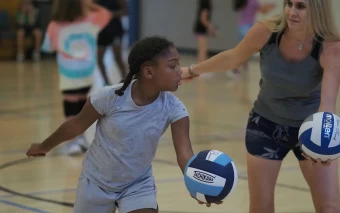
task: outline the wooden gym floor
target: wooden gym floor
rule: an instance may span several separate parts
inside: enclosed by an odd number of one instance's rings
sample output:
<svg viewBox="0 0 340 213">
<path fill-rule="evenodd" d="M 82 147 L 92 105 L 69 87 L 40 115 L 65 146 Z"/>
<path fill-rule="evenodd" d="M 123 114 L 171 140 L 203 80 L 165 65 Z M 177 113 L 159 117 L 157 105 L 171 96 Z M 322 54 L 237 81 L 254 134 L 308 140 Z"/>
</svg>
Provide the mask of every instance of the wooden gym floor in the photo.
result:
<svg viewBox="0 0 340 213">
<path fill-rule="evenodd" d="M 53 132 L 64 120 L 62 109 L 61 95 L 58 89 L 57 67 L 54 60 L 49 59 L 39 63 L 27 62 L 20 64 L 13 62 L 1 62 L 0 82 L 0 134 L 1 138 L 0 149 L 0 212 L 38 212 L 47 213 L 72 212 L 72 207 L 75 197 L 75 191 L 81 167 L 83 156 L 71 157 L 60 154 L 57 149 L 44 158 L 30 159 L 26 158 L 25 153 L 30 144 L 40 142 Z M 243 85 L 246 91 L 246 95 L 252 103 L 256 97 L 258 91 L 259 71 L 258 62 L 252 61 L 250 65 L 247 81 L 231 81 L 224 72 L 209 76 L 181 86 L 175 94 L 186 104 L 191 117 L 191 138 L 195 152 L 207 149 L 218 149 L 228 154 L 235 162 L 240 175 L 236 189 L 225 201 L 223 205 L 208 208 L 197 204 L 189 195 L 185 188 L 182 175 L 176 163 L 176 159 L 169 131 L 162 137 L 153 166 L 158 189 L 158 200 L 161 213 L 198 213 L 202 212 L 244 213 L 248 212 L 248 196 L 244 139 L 245 127 L 250 106 L 248 102 L 237 93 L 233 85 Z M 276 209 L 278 213 L 305 213 L 313 212 L 313 206 L 307 185 L 304 181 L 294 156 L 290 153 L 284 161 L 276 189 Z M 195 61 L 194 57 L 182 55 L 182 66 L 187 65 Z M 91 140 L 94 130 L 92 125 L 86 133 L 87 138 Z M 111 77 L 117 81 L 116 66 L 114 65 Z M 97 73 L 95 88 L 100 85 L 101 80 Z M 110 56 L 105 60 L 110 64 Z"/>
</svg>

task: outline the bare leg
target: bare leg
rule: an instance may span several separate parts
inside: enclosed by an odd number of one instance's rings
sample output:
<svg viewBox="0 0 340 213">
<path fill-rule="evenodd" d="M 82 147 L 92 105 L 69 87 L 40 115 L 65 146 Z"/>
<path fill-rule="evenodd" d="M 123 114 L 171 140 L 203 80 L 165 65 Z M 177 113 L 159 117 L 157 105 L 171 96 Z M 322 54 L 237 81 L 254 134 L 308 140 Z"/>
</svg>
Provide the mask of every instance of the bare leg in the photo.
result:
<svg viewBox="0 0 340 213">
<path fill-rule="evenodd" d="M 203 36 L 199 35 L 198 37 L 197 35 L 198 47 L 198 54 L 197 58 L 198 62 L 201 62 L 207 59 L 207 49 L 208 44 L 206 36 Z"/>
<path fill-rule="evenodd" d="M 19 61 L 23 61 L 24 59 L 24 43 L 25 33 L 24 29 L 19 29 L 17 32 L 17 60 Z"/>
<path fill-rule="evenodd" d="M 122 80 L 123 78 L 124 80 L 127 74 L 126 67 L 123 61 L 122 56 L 122 49 L 120 44 L 114 44 L 112 45 L 114 56 L 114 58 L 121 73 Z"/>
<path fill-rule="evenodd" d="M 304 177 L 308 184 L 310 188 L 313 201 L 315 207 L 316 213 L 340 213 L 340 201 L 339 188 L 338 165 L 338 161 L 333 161 L 330 166 L 316 165 L 318 164 L 312 165 L 310 161 L 304 160 L 306 161 L 300 161 L 300 167 Z"/>
<path fill-rule="evenodd" d="M 35 41 L 35 50 L 33 54 L 33 57 L 35 61 L 39 61 L 40 59 L 40 49 L 42 41 L 42 31 L 39 29 L 34 29 L 33 34 Z"/>
<path fill-rule="evenodd" d="M 34 29 L 33 34 L 35 41 L 35 51 L 40 52 L 40 49 L 42 41 L 42 31 L 39 29 Z"/>
<path fill-rule="evenodd" d="M 77 111 L 79 112 L 81 111 L 79 107 L 80 107 L 79 102 L 82 101 L 86 101 L 87 99 L 87 94 L 65 94 L 63 95 L 64 101 L 68 101 L 65 111 L 69 108 L 70 106 L 72 111 L 66 114 L 66 120 L 70 119 L 75 116 Z M 78 135 L 78 136 L 72 139 L 64 145 L 65 151 L 68 155 L 76 155 L 84 153 L 87 149 L 88 144 L 87 144 L 85 139 L 83 135 Z"/>
<path fill-rule="evenodd" d="M 99 69 L 103 78 L 104 82 L 105 86 L 106 85 L 110 84 L 108 77 L 106 73 L 106 68 L 104 62 L 104 56 L 106 48 L 107 47 L 102 46 L 98 46 L 97 52 L 98 62 Z"/>
<path fill-rule="evenodd" d="M 274 195 L 275 187 L 282 161 L 270 160 L 264 159 L 251 155 L 247 153 L 248 182 L 250 200 L 249 213 L 275 213 L 274 202 Z"/>
</svg>

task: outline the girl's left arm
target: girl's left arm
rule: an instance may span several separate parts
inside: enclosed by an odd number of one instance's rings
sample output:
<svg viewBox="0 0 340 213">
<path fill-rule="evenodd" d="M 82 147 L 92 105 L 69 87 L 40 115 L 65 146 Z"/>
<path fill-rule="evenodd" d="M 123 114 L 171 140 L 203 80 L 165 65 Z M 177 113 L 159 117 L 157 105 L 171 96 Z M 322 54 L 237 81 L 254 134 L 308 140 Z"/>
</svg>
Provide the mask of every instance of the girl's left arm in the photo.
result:
<svg viewBox="0 0 340 213">
<path fill-rule="evenodd" d="M 189 117 L 187 116 L 171 124 L 171 129 L 173 142 L 177 157 L 177 160 L 178 164 L 182 171 L 183 174 L 187 163 L 194 154 L 192 148 L 189 135 L 189 124 L 190 126 Z"/>
</svg>

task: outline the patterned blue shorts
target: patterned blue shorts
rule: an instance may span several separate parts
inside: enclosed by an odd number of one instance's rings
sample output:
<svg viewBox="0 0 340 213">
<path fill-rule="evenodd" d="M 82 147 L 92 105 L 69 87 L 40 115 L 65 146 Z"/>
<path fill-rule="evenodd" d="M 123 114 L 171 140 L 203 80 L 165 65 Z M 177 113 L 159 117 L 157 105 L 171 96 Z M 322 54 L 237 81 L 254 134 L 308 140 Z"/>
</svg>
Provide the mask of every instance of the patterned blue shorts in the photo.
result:
<svg viewBox="0 0 340 213">
<path fill-rule="evenodd" d="M 298 134 L 299 128 L 295 127 L 291 127 L 275 123 L 261 116 L 253 111 L 251 111 L 249 116 L 246 133 L 246 147 L 248 152 L 252 155 L 263 158 L 273 160 L 283 160 L 289 151 L 293 150 L 295 155 L 298 160 L 306 160 L 302 155 L 301 145 L 298 140 Z"/>
</svg>

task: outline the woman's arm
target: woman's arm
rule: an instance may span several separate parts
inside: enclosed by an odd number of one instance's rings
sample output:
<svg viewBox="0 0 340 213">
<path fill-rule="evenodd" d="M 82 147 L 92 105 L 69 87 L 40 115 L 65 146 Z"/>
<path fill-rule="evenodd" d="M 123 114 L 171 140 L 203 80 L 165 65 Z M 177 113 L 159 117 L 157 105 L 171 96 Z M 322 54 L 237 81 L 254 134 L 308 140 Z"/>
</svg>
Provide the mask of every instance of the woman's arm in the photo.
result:
<svg viewBox="0 0 340 213">
<path fill-rule="evenodd" d="M 329 44 L 324 43 L 324 50 L 321 56 L 320 61 L 321 65 L 324 70 L 322 83 L 321 96 L 321 102 L 319 107 L 319 111 L 324 111 L 332 113 L 335 113 L 336 109 L 336 102 L 338 94 L 339 87 L 340 81 L 340 42 L 337 42 Z"/>
<path fill-rule="evenodd" d="M 193 72 L 199 75 L 204 73 L 213 72 L 217 72 L 224 71 L 236 68 L 248 60 L 251 56 L 257 52 L 263 47 L 270 37 L 271 33 L 262 23 L 256 23 L 248 32 L 244 39 L 234 48 L 229 50 L 224 51 L 200 63 L 193 66 Z M 191 76 L 187 67 L 182 68 L 182 78 L 189 78 L 193 76 Z"/>
<path fill-rule="evenodd" d="M 336 102 L 339 88 L 340 80 L 340 41 L 335 43 L 328 44 L 324 43 L 323 46 L 323 51 L 320 58 L 320 63 L 324 71 L 323 74 L 321 94 L 321 100 L 320 105 L 318 111 L 321 112 L 329 112 L 335 114 L 336 110 Z M 323 162 L 319 159 L 313 159 L 309 156 L 303 152 L 304 157 L 309 160 L 320 165 L 322 164 L 328 166 L 333 162 L 329 159 L 327 162 Z"/>
<path fill-rule="evenodd" d="M 172 137 L 177 157 L 177 161 L 179 166 L 181 170 L 183 174 L 187 163 L 194 154 L 191 145 L 189 134 L 189 117 L 187 116 L 171 124 Z"/>
</svg>

